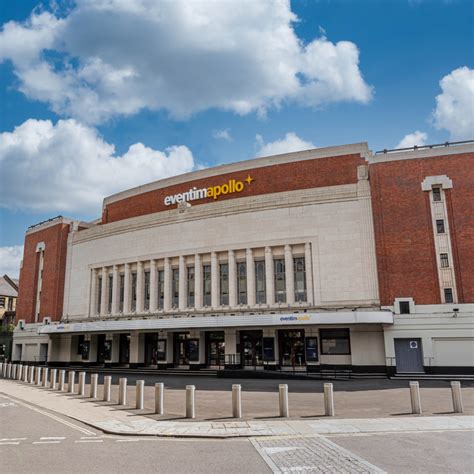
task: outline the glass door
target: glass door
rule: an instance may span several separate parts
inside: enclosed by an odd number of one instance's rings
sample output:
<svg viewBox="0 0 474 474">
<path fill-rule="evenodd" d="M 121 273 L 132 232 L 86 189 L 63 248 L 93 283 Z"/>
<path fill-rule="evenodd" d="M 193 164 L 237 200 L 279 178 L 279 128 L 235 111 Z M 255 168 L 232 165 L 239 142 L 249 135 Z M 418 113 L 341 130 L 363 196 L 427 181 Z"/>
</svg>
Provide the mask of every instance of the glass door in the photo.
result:
<svg viewBox="0 0 474 474">
<path fill-rule="evenodd" d="M 259 366 L 263 364 L 263 331 L 241 331 L 241 353 L 242 363 L 244 367 L 254 367 Z"/>
</svg>

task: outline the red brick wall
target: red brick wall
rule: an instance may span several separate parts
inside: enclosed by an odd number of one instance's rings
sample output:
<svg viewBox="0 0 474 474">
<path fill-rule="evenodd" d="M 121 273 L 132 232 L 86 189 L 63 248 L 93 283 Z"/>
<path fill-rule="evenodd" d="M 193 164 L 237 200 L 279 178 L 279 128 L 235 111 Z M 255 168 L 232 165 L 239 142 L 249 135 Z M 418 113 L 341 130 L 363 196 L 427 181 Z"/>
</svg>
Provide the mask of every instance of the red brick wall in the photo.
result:
<svg viewBox="0 0 474 474">
<path fill-rule="evenodd" d="M 49 316 L 54 320 L 60 320 L 62 315 L 67 247 L 67 238 L 70 225 L 59 223 L 25 236 L 23 264 L 20 274 L 19 291 L 17 306 L 17 319 L 24 319 L 28 322 L 35 322 L 35 311 L 38 267 L 40 261 L 37 257 L 36 248 L 39 242 L 45 242 L 42 290 L 40 304 L 40 313 L 38 321 L 42 322 L 43 317 Z"/>
<path fill-rule="evenodd" d="M 243 192 L 220 196 L 219 200 L 230 199 L 263 194 L 318 187 L 348 184 L 357 182 L 357 166 L 365 163 L 364 159 L 357 154 L 348 155 L 280 164 L 225 174 L 218 176 L 200 179 L 141 194 L 108 204 L 103 214 L 103 223 L 108 223 L 128 218 L 171 209 L 177 205 L 166 206 L 163 201 L 166 196 L 185 192 L 194 186 L 201 188 L 214 186 L 226 183 L 231 179 L 243 181 L 250 175 L 254 180 L 250 185 L 245 184 Z M 207 198 L 197 201 L 193 201 L 193 205 L 212 202 L 214 198 Z"/>
<path fill-rule="evenodd" d="M 453 180 L 453 188 L 446 192 L 459 302 L 474 303 L 474 153 L 466 153 L 429 158 L 393 161 L 370 165 L 370 179 L 372 195 L 379 285 L 381 305 L 392 305 L 395 297 L 413 297 L 416 304 L 435 304 L 441 302 L 434 246 L 434 241 L 428 193 L 421 190 L 421 183 L 426 176 L 446 175 Z"/>
</svg>

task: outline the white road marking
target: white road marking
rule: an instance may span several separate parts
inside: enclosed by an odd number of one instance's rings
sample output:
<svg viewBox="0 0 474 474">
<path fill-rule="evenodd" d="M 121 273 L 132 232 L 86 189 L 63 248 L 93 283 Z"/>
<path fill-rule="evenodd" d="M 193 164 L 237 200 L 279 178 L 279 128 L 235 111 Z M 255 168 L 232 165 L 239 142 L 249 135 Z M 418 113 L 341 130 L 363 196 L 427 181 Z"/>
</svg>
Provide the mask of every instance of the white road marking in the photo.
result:
<svg viewBox="0 0 474 474">
<path fill-rule="evenodd" d="M 0 442 L 9 441 L 20 441 L 28 439 L 26 438 L 2 438 L 4 439 L 0 439 Z"/>
<path fill-rule="evenodd" d="M 39 439 L 44 440 L 63 440 L 67 438 L 63 437 L 42 437 Z"/>
<path fill-rule="evenodd" d="M 101 443 L 104 441 L 101 439 L 97 439 L 93 438 L 95 439 L 86 439 L 76 440 L 73 442 L 78 443 L 92 443 L 90 442 L 97 443 Z"/>
<path fill-rule="evenodd" d="M 0 445 L 16 445 L 20 444 L 19 440 L 18 442 L 14 442 L 8 441 L 10 442 L 0 442 Z"/>
<path fill-rule="evenodd" d="M 51 440 L 49 441 L 36 441 L 31 444 L 37 445 L 40 444 L 58 444 L 62 442 L 59 440 Z"/>
<path fill-rule="evenodd" d="M 74 424 L 63 419 L 50 413 L 46 412 L 28 404 L 19 401 L 15 401 L 20 405 L 50 418 L 58 422 L 71 428 L 79 431 L 85 434 L 92 436 L 96 436 L 96 434 L 91 431 Z"/>
<path fill-rule="evenodd" d="M 141 440 L 138 439 L 117 439 L 116 442 L 137 442 Z"/>
</svg>

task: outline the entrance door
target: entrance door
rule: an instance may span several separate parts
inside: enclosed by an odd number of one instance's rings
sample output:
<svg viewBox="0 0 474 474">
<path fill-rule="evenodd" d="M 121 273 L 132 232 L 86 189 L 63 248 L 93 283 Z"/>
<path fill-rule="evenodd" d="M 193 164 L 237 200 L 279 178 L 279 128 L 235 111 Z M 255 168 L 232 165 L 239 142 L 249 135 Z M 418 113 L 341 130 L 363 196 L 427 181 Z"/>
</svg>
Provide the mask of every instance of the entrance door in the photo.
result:
<svg viewBox="0 0 474 474">
<path fill-rule="evenodd" d="M 279 339 L 280 365 L 283 366 L 295 368 L 301 368 L 306 365 L 305 350 L 305 345 L 304 330 L 279 330 Z"/>
<path fill-rule="evenodd" d="M 128 364 L 129 362 L 129 355 L 130 339 L 130 335 L 128 334 L 120 334 L 119 353 L 119 363 L 122 364 Z"/>
<path fill-rule="evenodd" d="M 263 331 L 257 331 L 241 331 L 241 355 L 242 365 L 245 367 L 252 367 L 261 366 L 263 363 Z"/>
<path fill-rule="evenodd" d="M 220 367 L 225 365 L 225 352 L 224 331 L 218 332 L 206 332 L 207 352 L 207 364 L 211 366 L 216 366 Z"/>
<path fill-rule="evenodd" d="M 424 372 L 423 365 L 421 338 L 412 338 L 408 339 L 394 339 L 397 372 Z"/>
<path fill-rule="evenodd" d="M 47 362 L 48 348 L 48 344 L 46 343 L 41 343 L 39 349 L 39 361 L 42 362 Z"/>
<path fill-rule="evenodd" d="M 158 337 L 158 333 L 146 333 L 145 336 L 145 365 L 148 366 L 157 364 L 157 355 Z"/>
<path fill-rule="evenodd" d="M 174 364 L 179 366 L 180 365 L 189 365 L 189 333 L 174 333 Z"/>
<path fill-rule="evenodd" d="M 105 362 L 105 334 L 99 334 L 97 337 L 97 363 L 102 364 Z"/>
</svg>

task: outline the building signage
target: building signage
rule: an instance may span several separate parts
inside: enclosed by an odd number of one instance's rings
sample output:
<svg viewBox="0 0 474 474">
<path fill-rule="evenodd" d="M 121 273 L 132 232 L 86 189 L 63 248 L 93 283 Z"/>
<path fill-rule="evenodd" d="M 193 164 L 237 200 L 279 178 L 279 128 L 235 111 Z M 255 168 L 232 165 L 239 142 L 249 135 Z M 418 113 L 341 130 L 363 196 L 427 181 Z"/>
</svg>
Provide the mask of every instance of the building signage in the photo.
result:
<svg viewBox="0 0 474 474">
<path fill-rule="evenodd" d="M 216 200 L 221 196 L 229 194 L 238 193 L 242 192 L 244 190 L 245 184 L 250 185 L 253 179 L 249 174 L 244 181 L 239 181 L 231 178 L 228 182 L 218 185 L 205 188 L 200 188 L 194 187 L 185 192 L 173 195 L 169 195 L 164 198 L 164 203 L 166 206 L 207 198 L 212 198 Z"/>
</svg>

